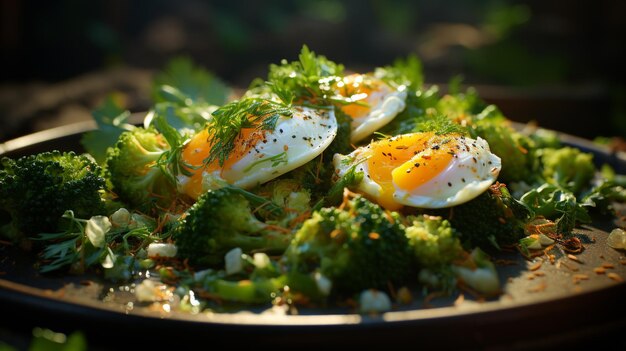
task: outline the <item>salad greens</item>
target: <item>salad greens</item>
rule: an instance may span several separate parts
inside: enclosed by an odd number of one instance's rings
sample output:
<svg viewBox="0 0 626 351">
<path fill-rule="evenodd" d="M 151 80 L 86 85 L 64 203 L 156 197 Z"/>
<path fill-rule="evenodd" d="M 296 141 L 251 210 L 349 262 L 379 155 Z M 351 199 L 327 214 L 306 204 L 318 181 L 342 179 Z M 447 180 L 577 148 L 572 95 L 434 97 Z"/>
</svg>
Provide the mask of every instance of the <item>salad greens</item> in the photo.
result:
<svg viewBox="0 0 626 351">
<path fill-rule="evenodd" d="M 217 309 L 225 302 L 259 305 L 320 306 L 357 301 L 359 311 L 375 312 L 392 308 L 391 295 L 409 288 L 450 293 L 462 285 L 485 295 L 497 294 L 501 286 L 489 255 L 507 247 L 517 247 L 525 254 L 538 247 L 537 227 L 541 226 L 542 241 L 562 242 L 596 213 L 611 213 L 613 201 L 626 201 L 625 179 L 605 166 L 601 173 L 593 164 L 593 155 L 562 145 L 548 130 L 528 135 L 516 130 L 497 108 L 482 101 L 474 90 L 460 91 L 458 87 L 445 94 L 425 85 L 419 58 L 411 56 L 375 70 L 371 76 L 406 94 L 405 107 L 393 120 L 377 131 L 379 138 L 422 132 L 486 139 L 492 151 L 503 160 L 498 181 L 478 197 L 452 208 L 436 209 L 404 208 L 392 212 L 354 191 L 367 176 L 357 162 L 343 177 L 337 177 L 330 161 L 335 153 L 349 154 L 351 117 L 345 112 L 344 106 L 368 107 L 353 96 L 342 96 L 334 89 L 344 81 L 344 66 L 303 47 L 297 61 L 270 65 L 267 78 L 256 80 L 238 100 L 231 100 L 232 91 L 214 75 L 194 65 L 189 59 L 177 59 L 155 77 L 153 91 L 154 104 L 141 127 L 127 123 L 130 114 L 109 98 L 93 115 L 99 129 L 86 133 L 81 140 L 87 154 L 49 152 L 15 159 L 3 158 L 0 164 L 0 235 L 13 241 L 32 242 L 39 255 L 39 271 L 99 272 L 114 282 L 137 282 L 137 300 L 146 302 L 159 300 L 158 286 L 169 286 L 180 297 L 182 310 Z M 227 183 L 207 170 L 201 179 L 193 176 L 213 164 L 225 165 L 244 130 L 273 131 L 279 118 L 292 119 L 295 111 L 306 107 L 332 114 L 338 122 L 336 137 L 323 153 L 300 167 L 247 190 Z M 183 155 L 192 138 L 205 132 L 209 154 L 193 167 Z M 196 200 L 180 190 L 191 181 L 201 182 L 203 193 Z M 281 154 L 262 160 L 273 168 L 289 161 Z M 161 280 L 145 279 L 147 271 Z"/>
</svg>

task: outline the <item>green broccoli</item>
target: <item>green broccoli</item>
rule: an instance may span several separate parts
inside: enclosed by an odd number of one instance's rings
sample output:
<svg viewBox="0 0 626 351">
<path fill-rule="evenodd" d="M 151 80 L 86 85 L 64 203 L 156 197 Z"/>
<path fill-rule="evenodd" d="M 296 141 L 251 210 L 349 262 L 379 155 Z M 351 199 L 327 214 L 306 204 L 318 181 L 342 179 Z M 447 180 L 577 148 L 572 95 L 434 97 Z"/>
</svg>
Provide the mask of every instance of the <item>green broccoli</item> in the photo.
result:
<svg viewBox="0 0 626 351">
<path fill-rule="evenodd" d="M 532 175 L 532 158 L 529 153 L 532 141 L 516 131 L 504 120 L 483 119 L 475 122 L 470 129 L 470 133 L 473 138 L 480 137 L 484 139 L 488 142 L 491 152 L 495 154 L 501 158 L 502 168 L 498 178 L 504 182 L 510 182 L 526 180 Z"/>
<path fill-rule="evenodd" d="M 421 216 L 410 216 L 406 217 L 407 224 L 405 229 L 409 244 L 413 251 L 414 257 L 421 268 L 437 268 L 441 266 L 448 265 L 455 260 L 460 258 L 464 252 L 456 230 L 452 228 L 449 221 L 437 216 L 419 215 Z"/>
<path fill-rule="evenodd" d="M 451 291 L 456 285 L 456 278 L 452 268 L 452 263 L 461 260 L 465 255 L 458 234 L 454 228 L 452 228 L 449 221 L 437 216 L 422 215 L 416 216 L 410 215 L 405 218 L 405 230 L 409 245 L 411 247 L 416 265 L 420 269 L 418 275 L 418 281 L 426 286 L 440 290 L 447 291 Z"/>
<path fill-rule="evenodd" d="M 332 291 L 338 293 L 356 293 L 368 288 L 388 289 L 389 283 L 403 283 L 411 266 L 411 254 L 403 228 L 399 221 L 399 214 L 386 212 L 377 205 L 360 196 L 346 200 L 341 207 L 324 208 L 313 213 L 312 218 L 306 221 L 296 234 L 284 256 L 286 268 L 291 272 L 310 273 L 320 273 L 332 282 Z"/>
<path fill-rule="evenodd" d="M 565 147 L 558 149 L 542 149 L 540 153 L 543 169 L 543 175 L 547 181 L 553 184 L 559 185 L 575 193 L 579 193 L 584 188 L 588 186 L 595 173 L 595 167 L 593 163 L 593 155 L 589 153 L 585 153 L 575 148 Z"/>
<path fill-rule="evenodd" d="M 282 253 L 290 243 L 291 236 L 288 232 L 273 228 L 255 217 L 248 201 L 244 195 L 227 187 L 204 193 L 181 220 L 174 230 L 173 237 L 178 248 L 178 256 L 187 259 L 194 265 L 214 266 L 223 262 L 225 253 L 232 249 L 239 247 L 245 252 L 258 251 L 273 253 Z"/>
<path fill-rule="evenodd" d="M 270 198 L 273 203 L 290 211 L 300 213 L 308 211 L 311 209 L 310 202 L 310 192 L 301 185 L 298 181 L 288 178 L 281 178 L 264 184 L 254 192 L 264 197 Z"/>
<path fill-rule="evenodd" d="M 469 249 L 477 246 L 486 251 L 493 251 L 494 248 L 499 249 L 501 245 L 509 245 L 515 243 L 524 236 L 524 226 L 530 214 L 527 207 L 513 198 L 504 184 L 496 183 L 485 192 L 476 198 L 464 204 L 451 208 L 448 212 L 448 216 L 453 228 L 459 231 L 461 240 L 464 246 Z"/>
<path fill-rule="evenodd" d="M 68 152 L 53 151 L 22 157 L 18 159 L 3 158 L 0 162 L 0 206 L 1 232 L 12 239 L 19 239 L 21 235 L 31 235 L 43 232 L 53 232 L 59 230 L 59 222 L 65 211 L 72 210 L 77 216 L 88 218 L 94 215 L 105 214 L 104 202 L 101 197 L 105 189 L 105 180 L 102 176 L 102 170 L 89 156 Z"/>
<path fill-rule="evenodd" d="M 152 128 L 147 129 L 138 128 L 122 133 L 115 147 L 109 149 L 107 154 L 106 167 L 113 191 L 124 201 L 133 207 L 146 213 L 151 212 L 155 205 L 167 208 L 171 205 L 177 193 L 176 188 L 172 181 L 158 165 L 164 153 L 170 150 L 170 146 L 164 136 Z"/>
</svg>

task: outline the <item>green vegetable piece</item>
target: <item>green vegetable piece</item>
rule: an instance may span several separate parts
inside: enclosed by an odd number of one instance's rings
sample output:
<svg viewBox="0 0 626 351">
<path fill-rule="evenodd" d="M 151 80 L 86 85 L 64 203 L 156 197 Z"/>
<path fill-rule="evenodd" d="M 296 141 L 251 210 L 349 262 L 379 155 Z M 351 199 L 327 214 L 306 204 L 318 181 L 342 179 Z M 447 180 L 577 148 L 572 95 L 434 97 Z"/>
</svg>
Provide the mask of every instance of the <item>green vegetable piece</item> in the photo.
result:
<svg viewBox="0 0 626 351">
<path fill-rule="evenodd" d="M 102 170 L 90 157 L 72 152 L 63 153 L 58 151 L 52 151 L 24 157 L 17 159 L 3 158 L 0 162 L 0 218 L 1 232 L 15 240 L 23 235 L 28 236 L 42 232 L 53 232 L 58 231 L 61 217 L 67 210 L 72 210 L 77 216 L 88 218 L 105 212 L 104 202 L 101 196 L 105 189 L 105 181 L 102 175 Z"/>
</svg>

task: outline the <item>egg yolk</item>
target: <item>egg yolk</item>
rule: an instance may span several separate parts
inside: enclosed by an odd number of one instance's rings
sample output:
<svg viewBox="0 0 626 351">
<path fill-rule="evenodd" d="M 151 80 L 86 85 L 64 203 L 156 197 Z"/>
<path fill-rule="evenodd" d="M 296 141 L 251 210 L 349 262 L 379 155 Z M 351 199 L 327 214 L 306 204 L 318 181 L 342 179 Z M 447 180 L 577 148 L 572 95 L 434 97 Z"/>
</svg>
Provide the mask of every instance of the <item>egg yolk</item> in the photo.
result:
<svg viewBox="0 0 626 351">
<path fill-rule="evenodd" d="M 371 144 L 371 156 L 367 159 L 369 174 L 372 180 L 381 186 L 382 190 L 378 201 L 380 205 L 390 210 L 396 210 L 403 207 L 392 198 L 395 191 L 394 184 L 401 189 L 411 191 L 431 180 L 447 168 L 454 156 L 453 148 L 456 144 L 455 139 L 450 137 L 442 138 L 430 133 L 414 133 L 376 142 Z"/>
<path fill-rule="evenodd" d="M 373 104 L 370 98 L 372 96 L 372 92 L 379 90 L 384 83 L 381 81 L 365 77 L 364 75 L 358 74 L 354 74 L 345 77 L 344 79 L 337 84 L 337 90 L 340 95 L 350 99 L 354 102 L 340 107 L 342 111 L 353 118 L 363 117 L 369 113 Z"/>
<path fill-rule="evenodd" d="M 207 158 L 213 146 L 209 143 L 209 134 L 207 128 L 195 134 L 182 151 L 182 160 L 188 165 L 187 170 L 193 174 L 183 188 L 184 193 L 194 198 L 198 198 L 203 193 L 202 182 L 202 175 L 203 171 L 212 172 L 219 170 L 229 169 L 249 152 L 259 140 L 263 140 L 264 132 L 265 131 L 253 128 L 246 128 L 241 130 L 234 144 L 234 148 L 220 167 L 218 159 L 207 165 L 204 164 L 205 159 Z"/>
</svg>

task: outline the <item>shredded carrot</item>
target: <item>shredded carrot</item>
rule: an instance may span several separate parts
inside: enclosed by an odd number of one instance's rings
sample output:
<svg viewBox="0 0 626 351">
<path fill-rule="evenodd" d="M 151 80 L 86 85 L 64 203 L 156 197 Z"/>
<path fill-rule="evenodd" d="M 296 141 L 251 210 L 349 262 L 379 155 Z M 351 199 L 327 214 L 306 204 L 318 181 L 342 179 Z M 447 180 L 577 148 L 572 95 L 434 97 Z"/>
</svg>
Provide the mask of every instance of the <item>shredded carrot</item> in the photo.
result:
<svg viewBox="0 0 626 351">
<path fill-rule="evenodd" d="M 395 224 L 395 221 L 392 215 L 391 216 L 391 212 L 387 210 L 386 211 L 385 209 L 384 214 L 387 219 L 391 224 Z"/>
<path fill-rule="evenodd" d="M 291 229 L 293 230 L 299 224 L 303 222 L 309 218 L 311 214 L 310 211 L 307 211 L 300 213 L 298 216 L 291 220 L 289 224 Z"/>
</svg>

